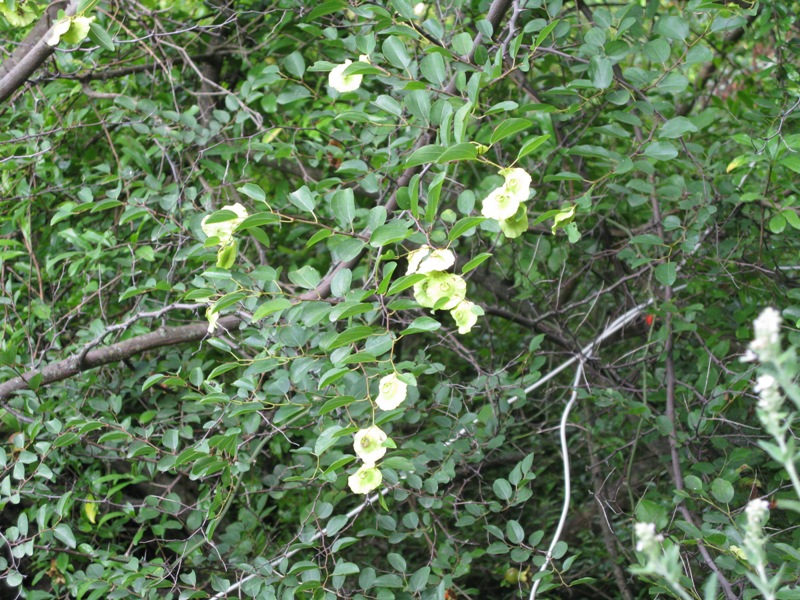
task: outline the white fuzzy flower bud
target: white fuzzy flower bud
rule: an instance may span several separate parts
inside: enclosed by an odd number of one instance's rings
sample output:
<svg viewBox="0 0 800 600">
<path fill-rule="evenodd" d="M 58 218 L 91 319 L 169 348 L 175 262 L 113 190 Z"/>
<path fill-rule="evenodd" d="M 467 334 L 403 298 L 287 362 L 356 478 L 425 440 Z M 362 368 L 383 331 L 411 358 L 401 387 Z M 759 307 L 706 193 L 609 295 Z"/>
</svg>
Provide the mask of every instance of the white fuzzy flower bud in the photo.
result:
<svg viewBox="0 0 800 600">
<path fill-rule="evenodd" d="M 754 322 L 754 338 L 748 349 L 762 361 L 767 361 L 776 358 L 780 352 L 780 330 L 782 318 L 779 312 L 775 308 L 767 307 Z M 751 355 L 746 355 L 746 359 Z"/>
</svg>

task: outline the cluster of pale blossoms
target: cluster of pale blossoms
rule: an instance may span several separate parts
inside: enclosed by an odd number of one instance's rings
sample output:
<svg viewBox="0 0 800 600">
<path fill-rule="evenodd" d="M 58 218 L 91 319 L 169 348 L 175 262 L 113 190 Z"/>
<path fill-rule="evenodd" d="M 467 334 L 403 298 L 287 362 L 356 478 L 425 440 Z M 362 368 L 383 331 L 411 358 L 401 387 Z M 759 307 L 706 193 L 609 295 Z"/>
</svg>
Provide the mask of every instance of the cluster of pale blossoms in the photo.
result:
<svg viewBox="0 0 800 600">
<path fill-rule="evenodd" d="M 416 274 L 424 274 L 426 278 L 414 285 L 414 297 L 422 307 L 449 310 L 461 334 L 468 333 L 476 323 L 478 316 L 484 314 L 483 309 L 466 299 L 466 281 L 458 275 L 446 272 L 455 262 L 455 257 L 452 251 L 445 249 L 434 249 L 424 244 L 418 249 L 409 253 L 407 275 Z"/>
<path fill-rule="evenodd" d="M 362 75 L 359 74 L 345 75 L 345 71 L 352 61 L 348 59 L 345 62 L 336 66 L 329 72 L 328 85 L 339 93 L 351 92 L 359 89 L 362 82 Z M 359 62 L 370 63 L 369 55 L 359 55 Z"/>
<path fill-rule="evenodd" d="M 754 322 L 754 338 L 742 360 L 747 362 L 757 360 L 764 362 L 776 361 L 780 357 L 781 349 L 780 329 L 782 322 L 782 317 L 776 309 L 769 307 L 764 310 Z M 784 398 L 777 380 L 770 373 L 762 373 L 757 379 L 754 390 L 759 396 L 757 413 L 765 428 L 774 437 L 782 439 L 787 425 L 783 422 L 788 414 L 782 410 Z"/>
<path fill-rule="evenodd" d="M 524 170 L 520 168 L 505 168 L 498 173 L 505 178 L 504 184 L 494 190 L 483 200 L 482 216 L 497 220 L 504 235 L 509 238 L 515 238 L 528 230 L 528 220 L 526 207 L 523 203 L 528 199 L 530 192 L 531 176 Z"/>
<path fill-rule="evenodd" d="M 776 359 L 780 354 L 780 329 L 782 322 L 782 318 L 780 314 L 776 309 L 769 307 L 762 311 L 758 318 L 754 322 L 754 339 L 749 345 L 748 350 L 742 359 L 743 362 L 750 362 L 757 359 L 764 362 Z"/>
<path fill-rule="evenodd" d="M 661 544 L 664 538 L 661 534 L 657 534 L 655 524 L 651 522 L 637 522 L 634 529 L 635 537 L 637 541 L 636 550 L 644 553 L 647 557 L 649 562 L 657 562 L 661 553 Z"/>
<path fill-rule="evenodd" d="M 386 443 L 388 438 L 385 432 L 378 427 L 374 425 L 365 429 L 361 429 L 354 436 L 354 450 L 357 456 L 363 461 L 363 465 L 353 474 L 348 479 L 348 485 L 355 494 L 366 494 L 378 487 L 382 482 L 382 475 L 376 464 L 385 454 L 387 449 Z M 376 405 L 382 410 L 387 411 L 397 408 L 406 398 L 408 384 L 401 380 L 396 372 L 381 378 L 379 385 L 379 393 L 375 401 Z"/>
<path fill-rule="evenodd" d="M 234 263 L 236 256 L 236 243 L 233 235 L 235 230 L 248 216 L 247 210 L 240 203 L 222 207 L 221 211 L 229 211 L 235 216 L 218 222 L 216 218 L 210 223 L 212 215 L 208 215 L 202 220 L 201 227 L 206 236 L 219 246 L 217 257 L 217 266 L 221 268 L 230 268 Z M 219 317 L 218 313 L 211 313 L 211 306 L 206 311 L 206 316 L 209 322 L 208 333 L 213 333 Z"/>
</svg>

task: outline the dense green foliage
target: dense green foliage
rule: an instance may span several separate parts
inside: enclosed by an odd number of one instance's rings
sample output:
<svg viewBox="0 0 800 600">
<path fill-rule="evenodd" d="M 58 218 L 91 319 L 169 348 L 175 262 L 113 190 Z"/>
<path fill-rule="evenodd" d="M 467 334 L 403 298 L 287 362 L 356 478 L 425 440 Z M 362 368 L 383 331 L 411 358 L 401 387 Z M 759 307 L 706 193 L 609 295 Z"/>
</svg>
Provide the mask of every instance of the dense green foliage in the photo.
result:
<svg viewBox="0 0 800 600">
<path fill-rule="evenodd" d="M 757 497 L 771 501 L 763 569 L 783 598 L 800 597 L 800 530 L 786 463 L 796 459 L 792 441 L 785 457 L 770 449 L 757 413 L 752 363 L 739 361 L 753 335 L 753 321 L 767 305 L 783 311 L 785 340 L 798 345 L 798 263 L 800 46 L 794 2 L 634 1 L 446 0 L 436 3 L 261 0 L 102 0 L 98 3 L 55 2 L 47 11 L 63 34 L 49 40 L 56 49 L 0 107 L 0 406 L 0 596 L 32 598 L 460 598 L 581 597 L 754 597 L 756 567 L 747 553 L 744 506 Z M 354 453 L 353 434 L 375 424 L 389 436 L 375 494 L 353 494 L 349 480 L 364 463 Z M 408 272 L 410 253 L 423 245 L 452 250 L 457 262 L 447 269 L 466 280 L 465 313 L 450 313 L 460 278 Z M 4 0 L 0 23 L 9 54 L 45 14 L 47 1 Z M 531 174 L 531 192 L 502 224 L 483 202 L 509 179 L 509 166 Z M 673 571 L 662 573 L 635 546 L 634 523 L 654 523 Z M 397 372 L 408 388 L 402 405 L 383 411 L 381 379 Z M 444 277 L 452 291 L 429 299 Z"/>
</svg>

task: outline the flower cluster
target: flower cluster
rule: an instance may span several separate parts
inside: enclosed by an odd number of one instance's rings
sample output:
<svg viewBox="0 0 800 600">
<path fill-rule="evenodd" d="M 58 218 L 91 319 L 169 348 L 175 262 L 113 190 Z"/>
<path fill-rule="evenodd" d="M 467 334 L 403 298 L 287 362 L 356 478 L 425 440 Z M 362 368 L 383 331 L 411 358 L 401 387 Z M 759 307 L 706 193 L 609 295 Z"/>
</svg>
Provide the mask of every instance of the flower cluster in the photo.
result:
<svg viewBox="0 0 800 600">
<path fill-rule="evenodd" d="M 379 486 L 382 482 L 382 475 L 375 463 L 385 455 L 386 451 L 384 443 L 389 437 L 378 427 L 374 425 L 368 428 L 359 430 L 354 437 L 354 449 L 356 454 L 364 463 L 357 471 L 348 478 L 348 485 L 355 494 L 366 494 Z"/>
<path fill-rule="evenodd" d="M 751 544 L 760 547 L 763 543 L 763 527 L 769 515 L 769 503 L 763 499 L 754 499 L 749 502 L 745 509 L 746 520 L 745 533 L 745 545 Z"/>
<path fill-rule="evenodd" d="M 355 494 L 366 494 L 378 487 L 382 482 L 382 475 L 376 464 L 386 453 L 386 443 L 389 437 L 378 427 L 374 425 L 365 429 L 359 430 L 354 436 L 354 450 L 356 454 L 364 463 L 357 471 L 348 478 L 348 485 Z M 406 399 L 408 384 L 401 380 L 397 372 L 384 376 L 379 382 L 379 392 L 375 402 L 379 409 L 386 411 L 395 409 Z"/>
<path fill-rule="evenodd" d="M 328 85 L 339 93 L 351 92 L 359 89 L 362 81 L 362 75 L 358 74 L 346 75 L 344 72 L 352 62 L 348 59 L 343 63 L 338 65 L 329 72 Z M 361 55 L 358 61 L 368 63 L 370 62 L 368 55 Z"/>
<path fill-rule="evenodd" d="M 637 540 L 636 550 L 640 552 L 650 553 L 653 551 L 660 551 L 660 545 L 663 540 L 663 536 L 656 533 L 656 527 L 654 523 L 637 522 L 635 525 L 635 536 Z"/>
<path fill-rule="evenodd" d="M 206 236 L 216 239 L 216 243 L 220 246 L 217 257 L 217 266 L 221 268 L 230 268 L 236 259 L 236 245 L 233 235 L 235 230 L 248 216 L 247 210 L 240 204 L 236 204 L 225 206 L 218 212 L 223 214 L 208 215 L 202 220 L 201 227 Z M 233 218 L 227 213 L 233 213 Z"/>
<path fill-rule="evenodd" d="M 494 190 L 483 200 L 482 211 L 482 216 L 497 220 L 505 236 L 509 238 L 516 238 L 528 230 L 528 223 L 527 212 L 524 203 L 530 195 L 531 176 L 524 170 L 519 168 L 506 168 L 499 172 L 505 180 L 502 186 Z"/>
<path fill-rule="evenodd" d="M 445 249 L 434 249 L 426 244 L 408 255 L 408 267 L 407 274 L 425 274 L 426 278 L 414 285 L 414 297 L 422 307 L 448 310 L 455 321 L 460 334 L 468 333 L 477 321 L 477 316 L 484 314 L 482 309 L 466 299 L 466 282 L 462 277 L 445 271 L 455 264 L 455 257 L 452 251 Z"/>
<path fill-rule="evenodd" d="M 767 307 L 754 322 L 754 339 L 749 345 L 748 350 L 742 360 L 748 362 L 758 360 L 765 362 L 775 359 L 780 355 L 780 329 L 782 321 L 782 317 L 775 308 Z"/>
</svg>

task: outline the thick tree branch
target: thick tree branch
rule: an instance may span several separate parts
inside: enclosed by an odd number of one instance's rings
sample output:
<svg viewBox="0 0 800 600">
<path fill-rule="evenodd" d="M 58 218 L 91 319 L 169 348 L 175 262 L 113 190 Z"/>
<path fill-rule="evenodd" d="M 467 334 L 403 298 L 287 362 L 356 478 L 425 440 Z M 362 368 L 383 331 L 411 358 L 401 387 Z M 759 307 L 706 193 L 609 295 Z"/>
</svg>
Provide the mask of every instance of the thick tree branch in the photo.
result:
<svg viewBox="0 0 800 600">
<path fill-rule="evenodd" d="M 15 50 L 10 57 L 0 64 L 0 102 L 5 101 L 28 80 L 35 70 L 40 67 L 49 56 L 54 52 L 55 48 L 46 44 L 46 39 L 59 10 L 64 9 L 67 15 L 74 15 L 78 5 L 78 0 L 58 0 L 50 4 L 39 20 L 22 43 Z"/>
<path fill-rule="evenodd" d="M 208 336 L 208 323 L 196 323 L 190 325 L 171 327 L 162 327 L 153 332 L 132 338 L 104 347 L 92 350 L 83 355 L 82 350 L 66 359 L 49 365 L 39 370 L 32 370 L 0 384 L 0 400 L 6 400 L 15 392 L 26 389 L 31 379 L 40 374 L 42 378 L 40 386 L 66 379 L 87 370 L 122 360 L 131 356 L 150 350 L 166 346 L 198 341 Z M 242 321 L 239 316 L 229 316 L 219 319 L 216 336 L 236 326 Z"/>
</svg>

